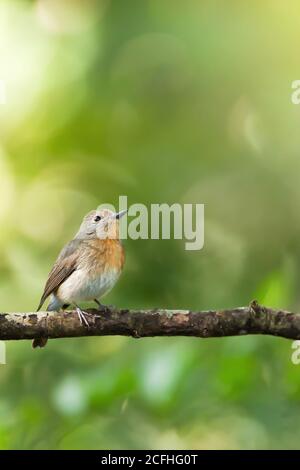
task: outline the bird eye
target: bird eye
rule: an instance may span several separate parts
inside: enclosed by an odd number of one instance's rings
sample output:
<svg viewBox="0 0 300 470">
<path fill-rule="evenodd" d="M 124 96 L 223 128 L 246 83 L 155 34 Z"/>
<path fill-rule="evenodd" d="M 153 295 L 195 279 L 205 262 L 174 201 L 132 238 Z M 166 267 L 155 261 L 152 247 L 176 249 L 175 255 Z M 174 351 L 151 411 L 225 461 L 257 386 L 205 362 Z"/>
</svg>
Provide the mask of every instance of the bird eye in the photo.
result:
<svg viewBox="0 0 300 470">
<path fill-rule="evenodd" d="M 96 216 L 94 220 L 95 222 L 99 222 L 101 220 L 101 216 Z"/>
</svg>

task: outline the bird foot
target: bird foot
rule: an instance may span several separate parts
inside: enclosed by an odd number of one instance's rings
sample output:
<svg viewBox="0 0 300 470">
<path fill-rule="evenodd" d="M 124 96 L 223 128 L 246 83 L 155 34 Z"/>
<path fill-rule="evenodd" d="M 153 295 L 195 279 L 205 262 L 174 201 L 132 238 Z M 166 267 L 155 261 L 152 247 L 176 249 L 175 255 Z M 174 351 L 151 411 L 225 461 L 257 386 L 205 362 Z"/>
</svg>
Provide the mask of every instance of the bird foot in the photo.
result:
<svg viewBox="0 0 300 470">
<path fill-rule="evenodd" d="M 102 304 L 96 299 L 94 299 L 94 300 L 98 307 L 100 311 L 108 312 L 113 309 L 115 308 L 115 307 L 111 305 L 107 306 Z"/>
<path fill-rule="evenodd" d="M 79 320 L 81 324 L 81 325 L 86 324 L 84 325 L 88 327 L 90 326 L 86 317 L 86 316 L 90 315 L 89 313 L 82 311 L 80 307 L 78 306 L 76 306 L 76 310 Z"/>
</svg>

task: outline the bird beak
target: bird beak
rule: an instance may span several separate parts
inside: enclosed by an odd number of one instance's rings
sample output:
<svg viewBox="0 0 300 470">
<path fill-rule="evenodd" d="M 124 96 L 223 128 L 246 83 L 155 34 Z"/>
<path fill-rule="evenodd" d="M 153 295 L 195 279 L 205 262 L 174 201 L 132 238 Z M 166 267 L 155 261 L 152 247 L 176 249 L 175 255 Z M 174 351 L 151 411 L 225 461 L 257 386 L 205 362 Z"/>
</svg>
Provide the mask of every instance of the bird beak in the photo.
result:
<svg viewBox="0 0 300 470">
<path fill-rule="evenodd" d="M 127 210 L 124 210 L 120 211 L 121 212 L 115 214 L 115 217 L 117 220 L 124 216 L 127 212 Z"/>
</svg>

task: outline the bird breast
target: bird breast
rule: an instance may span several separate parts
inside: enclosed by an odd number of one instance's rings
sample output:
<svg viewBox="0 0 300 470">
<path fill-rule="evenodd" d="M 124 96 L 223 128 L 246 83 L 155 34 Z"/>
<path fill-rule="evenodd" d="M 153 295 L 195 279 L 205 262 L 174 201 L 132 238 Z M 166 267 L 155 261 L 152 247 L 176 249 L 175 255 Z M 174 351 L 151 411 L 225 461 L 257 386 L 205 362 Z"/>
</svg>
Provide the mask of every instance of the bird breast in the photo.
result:
<svg viewBox="0 0 300 470">
<path fill-rule="evenodd" d="M 62 301 L 66 303 L 74 302 L 87 301 L 95 299 L 99 299 L 108 293 L 116 283 L 122 271 L 124 263 L 124 250 L 119 240 L 91 240 L 85 246 L 78 260 L 78 267 L 71 275 L 59 288 L 56 295 Z"/>
</svg>

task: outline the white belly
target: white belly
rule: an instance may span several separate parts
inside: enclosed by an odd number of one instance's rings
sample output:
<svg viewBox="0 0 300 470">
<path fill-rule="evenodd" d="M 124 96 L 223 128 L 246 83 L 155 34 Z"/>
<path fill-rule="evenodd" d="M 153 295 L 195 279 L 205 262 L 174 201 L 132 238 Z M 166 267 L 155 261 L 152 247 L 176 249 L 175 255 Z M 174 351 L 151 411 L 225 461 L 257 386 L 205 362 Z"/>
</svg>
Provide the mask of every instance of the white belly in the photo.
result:
<svg viewBox="0 0 300 470">
<path fill-rule="evenodd" d="M 82 270 L 77 270 L 60 286 L 56 294 L 57 298 L 64 303 L 76 303 L 82 301 L 90 301 L 95 299 L 99 299 L 109 292 L 118 280 L 120 272 L 116 270 L 110 270 L 104 273 L 100 276 L 93 279 L 86 275 L 86 271 Z"/>
</svg>

